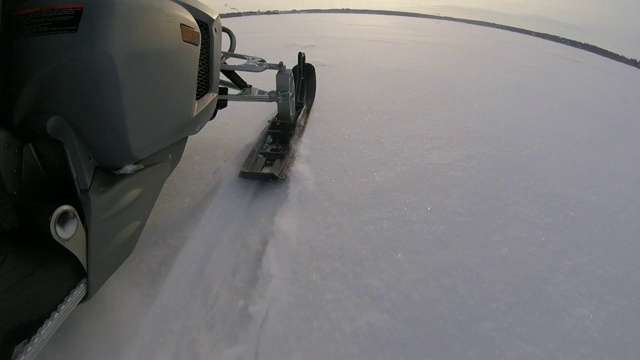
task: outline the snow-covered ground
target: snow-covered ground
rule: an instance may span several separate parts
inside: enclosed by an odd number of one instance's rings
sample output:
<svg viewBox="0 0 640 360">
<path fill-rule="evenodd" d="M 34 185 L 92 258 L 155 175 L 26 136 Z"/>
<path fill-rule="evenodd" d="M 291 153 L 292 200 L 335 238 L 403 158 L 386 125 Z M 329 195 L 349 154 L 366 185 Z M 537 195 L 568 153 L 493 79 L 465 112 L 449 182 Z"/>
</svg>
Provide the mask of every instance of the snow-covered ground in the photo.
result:
<svg viewBox="0 0 640 360">
<path fill-rule="evenodd" d="M 640 165 L 640 91 L 638 70 L 586 52 L 518 34 L 456 23 L 396 17 L 341 15 L 286 15 L 226 20 L 239 36 L 238 50 L 292 63 L 299 49 L 306 51 L 318 74 L 318 96 L 290 178 L 284 183 L 262 184 L 236 178 L 240 164 L 273 109 L 267 105 L 230 106 L 189 143 L 182 162 L 168 182 L 133 255 L 92 300 L 80 307 L 43 351 L 41 359 L 635 359 L 640 358 L 640 242 Z M 272 86 L 273 77 L 265 76 L 255 83 Z"/>
</svg>

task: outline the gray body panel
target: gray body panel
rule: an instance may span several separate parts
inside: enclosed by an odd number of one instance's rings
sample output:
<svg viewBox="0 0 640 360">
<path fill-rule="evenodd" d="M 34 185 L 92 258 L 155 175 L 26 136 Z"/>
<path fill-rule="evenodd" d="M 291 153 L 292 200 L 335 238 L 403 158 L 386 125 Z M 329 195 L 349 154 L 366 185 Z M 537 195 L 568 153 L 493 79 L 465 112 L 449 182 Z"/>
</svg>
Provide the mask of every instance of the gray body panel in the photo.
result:
<svg viewBox="0 0 640 360">
<path fill-rule="evenodd" d="M 180 23 L 198 29 L 196 18 L 212 26 L 212 55 L 220 53 L 220 17 L 204 6 L 189 2 L 148 0 L 144 1 L 116 0 L 112 1 L 86 0 L 77 33 L 35 36 L 13 39 L 12 44 L 13 59 L 20 62 L 12 64 L 12 85 L 17 91 L 11 125 L 20 126 L 33 113 L 55 114 L 69 122 L 80 140 L 86 146 L 95 162 L 103 168 L 114 169 L 139 161 L 174 143 L 180 139 L 196 133 L 210 120 L 216 105 L 219 62 L 213 62 L 210 73 L 212 86 L 209 94 L 196 101 L 196 86 L 198 71 L 199 47 L 184 42 L 180 35 Z M 62 1 L 32 1 L 17 5 L 12 12 L 66 4 Z"/>
<path fill-rule="evenodd" d="M 97 169 L 90 192 L 80 195 L 89 230 L 88 237 L 88 295 L 92 296 L 117 269 L 132 252 L 143 229 L 164 183 L 180 160 L 186 144 L 186 138 L 149 159 L 147 166 L 134 174 L 125 176 L 108 173 Z"/>
</svg>

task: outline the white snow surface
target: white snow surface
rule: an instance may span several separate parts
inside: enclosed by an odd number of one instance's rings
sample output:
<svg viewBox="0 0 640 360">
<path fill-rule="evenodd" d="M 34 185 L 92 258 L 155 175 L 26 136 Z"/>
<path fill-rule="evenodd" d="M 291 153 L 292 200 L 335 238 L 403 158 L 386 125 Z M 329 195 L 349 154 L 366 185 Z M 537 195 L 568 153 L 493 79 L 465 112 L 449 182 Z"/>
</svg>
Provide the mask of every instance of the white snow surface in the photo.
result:
<svg viewBox="0 0 640 360">
<path fill-rule="evenodd" d="M 180 166 L 168 181 L 134 253 L 91 301 L 80 306 L 42 353 L 41 359 L 636 359 L 640 357 L 640 220 L 640 71 L 574 48 L 499 30 L 433 20 L 357 15 L 279 15 L 224 20 L 239 36 L 238 51 L 293 63 L 300 49 L 317 68 L 318 87 L 316 103 L 288 181 L 280 183 L 258 183 L 236 178 L 241 162 L 274 109 L 272 105 L 232 104 L 190 141 Z M 250 77 L 257 85 L 274 86 L 273 74 Z"/>
</svg>

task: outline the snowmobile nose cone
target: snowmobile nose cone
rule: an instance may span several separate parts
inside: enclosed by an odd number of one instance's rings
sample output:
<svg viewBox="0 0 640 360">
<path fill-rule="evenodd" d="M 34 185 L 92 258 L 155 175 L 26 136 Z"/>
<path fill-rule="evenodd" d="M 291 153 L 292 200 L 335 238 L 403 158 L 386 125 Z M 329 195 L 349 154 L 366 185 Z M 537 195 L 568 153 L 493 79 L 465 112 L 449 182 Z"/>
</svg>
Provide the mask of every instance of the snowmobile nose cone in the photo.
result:
<svg viewBox="0 0 640 360">
<path fill-rule="evenodd" d="M 52 236 L 58 241 L 68 241 L 75 235 L 78 230 L 79 224 L 80 222 L 76 210 L 72 207 L 68 205 L 64 205 L 57 208 L 51 219 L 50 227 Z"/>
</svg>

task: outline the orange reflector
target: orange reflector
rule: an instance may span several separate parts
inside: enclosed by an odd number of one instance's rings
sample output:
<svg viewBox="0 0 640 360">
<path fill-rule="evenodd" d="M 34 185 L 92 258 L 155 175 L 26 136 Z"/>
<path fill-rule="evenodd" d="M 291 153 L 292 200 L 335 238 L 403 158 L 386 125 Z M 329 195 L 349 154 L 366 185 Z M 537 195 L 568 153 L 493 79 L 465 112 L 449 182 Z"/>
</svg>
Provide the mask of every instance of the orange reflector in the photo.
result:
<svg viewBox="0 0 640 360">
<path fill-rule="evenodd" d="M 192 44 L 196 46 L 200 45 L 200 33 L 196 30 L 186 25 L 182 24 L 180 24 L 182 38 L 184 42 Z"/>
</svg>

